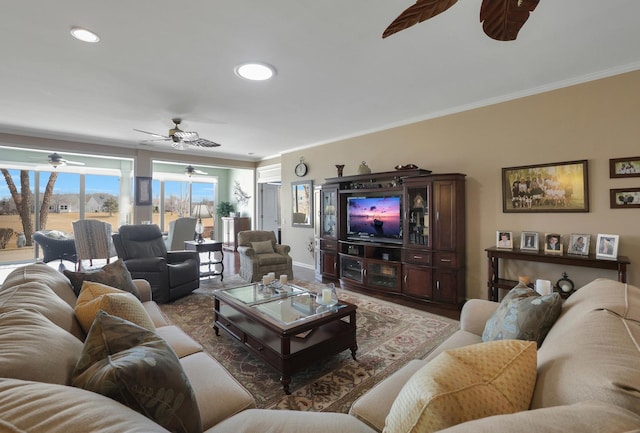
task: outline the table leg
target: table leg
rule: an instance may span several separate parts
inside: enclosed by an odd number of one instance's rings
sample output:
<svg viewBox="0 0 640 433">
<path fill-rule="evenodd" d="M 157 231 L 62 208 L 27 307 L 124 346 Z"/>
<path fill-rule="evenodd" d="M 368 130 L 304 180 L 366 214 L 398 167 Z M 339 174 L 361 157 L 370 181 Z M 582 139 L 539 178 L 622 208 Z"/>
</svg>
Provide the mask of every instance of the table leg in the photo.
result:
<svg viewBox="0 0 640 433">
<path fill-rule="evenodd" d="M 357 344 L 353 344 L 355 345 L 350 348 L 351 352 L 351 355 L 354 361 L 355 359 L 356 361 L 356 352 L 358 348 Z"/>
<path fill-rule="evenodd" d="M 289 388 L 291 380 L 291 377 L 289 376 L 282 375 L 280 379 L 280 381 L 283 387 L 285 394 L 290 395 L 291 393 L 290 389 Z"/>
</svg>

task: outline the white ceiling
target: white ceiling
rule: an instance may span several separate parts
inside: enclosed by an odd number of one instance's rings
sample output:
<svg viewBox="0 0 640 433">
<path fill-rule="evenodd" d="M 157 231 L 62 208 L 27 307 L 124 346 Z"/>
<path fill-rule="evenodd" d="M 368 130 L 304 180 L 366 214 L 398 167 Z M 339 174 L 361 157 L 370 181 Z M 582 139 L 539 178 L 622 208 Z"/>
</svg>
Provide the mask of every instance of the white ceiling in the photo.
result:
<svg viewBox="0 0 640 433">
<path fill-rule="evenodd" d="M 204 138 L 221 143 L 222 147 L 211 149 L 188 148 L 189 153 L 249 160 L 257 160 L 295 149 L 370 132 L 640 68 L 640 0 L 542 0 L 514 42 L 497 42 L 485 36 L 478 18 L 481 0 L 461 0 L 443 14 L 382 40 L 382 31 L 412 0 L 164 0 L 106 1 L 68 0 L 46 1 L 4 1 L 0 29 L 2 60 L 0 64 L 0 132 L 140 148 L 139 140 L 150 139 L 133 128 L 167 134 L 172 117 L 183 117 L 183 130 L 196 131 Z M 278 75 L 268 82 L 248 82 L 234 75 L 234 67 L 245 61 L 259 61 L 274 65 Z M 80 43 L 69 35 L 70 26 L 83 26 L 100 34 L 99 44 Z M 170 152 L 170 144 L 155 143 L 151 148 Z"/>
</svg>

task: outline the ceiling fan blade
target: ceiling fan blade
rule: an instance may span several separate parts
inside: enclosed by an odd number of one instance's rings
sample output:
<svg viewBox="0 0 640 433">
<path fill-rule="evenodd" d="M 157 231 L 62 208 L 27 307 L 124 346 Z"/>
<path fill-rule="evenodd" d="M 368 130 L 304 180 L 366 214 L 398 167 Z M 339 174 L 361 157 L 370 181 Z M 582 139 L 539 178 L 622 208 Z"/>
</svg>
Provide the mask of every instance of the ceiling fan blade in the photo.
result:
<svg viewBox="0 0 640 433">
<path fill-rule="evenodd" d="M 435 16 L 445 11 L 456 3 L 458 0 L 417 0 L 415 4 L 411 6 L 404 11 L 387 27 L 383 33 L 382 38 L 385 38 L 391 35 Z"/>
<path fill-rule="evenodd" d="M 200 137 L 199 136 L 197 132 L 187 131 L 176 130 L 173 134 L 177 138 L 182 141 L 191 142 L 196 140 Z"/>
<path fill-rule="evenodd" d="M 64 164 L 74 165 L 83 166 L 86 164 L 82 162 L 81 162 L 65 160 L 62 160 Z"/>
<path fill-rule="evenodd" d="M 144 140 L 139 141 L 139 143 L 154 143 L 163 142 L 172 141 L 171 138 L 160 138 L 156 139 Z"/>
<path fill-rule="evenodd" d="M 528 19 L 531 12 L 535 9 L 540 0 L 483 0 L 480 12 L 480 20 L 483 24 L 483 29 L 486 34 L 493 39 L 501 41 L 511 41 L 517 38 L 518 33 Z"/>
<path fill-rule="evenodd" d="M 170 139 L 170 137 L 168 136 L 163 135 L 151 132 L 141 130 L 133 128 L 135 129 L 132 130 L 139 132 L 151 135 L 158 138 L 166 139 Z"/>
<path fill-rule="evenodd" d="M 191 141 L 188 142 L 188 144 L 200 147 L 211 148 L 215 147 L 219 147 L 222 145 L 209 140 L 199 138 L 198 139 Z"/>
</svg>

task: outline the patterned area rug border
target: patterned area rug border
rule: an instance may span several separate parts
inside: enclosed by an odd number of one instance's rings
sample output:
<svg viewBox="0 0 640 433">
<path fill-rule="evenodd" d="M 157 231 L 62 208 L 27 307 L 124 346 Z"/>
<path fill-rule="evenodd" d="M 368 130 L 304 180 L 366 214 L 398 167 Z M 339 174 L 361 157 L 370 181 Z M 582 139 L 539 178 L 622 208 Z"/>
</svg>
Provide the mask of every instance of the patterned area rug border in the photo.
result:
<svg viewBox="0 0 640 433">
<path fill-rule="evenodd" d="M 213 331 L 213 290 L 247 284 L 237 275 L 225 276 L 224 284 L 218 279 L 202 280 L 201 287 L 190 295 L 171 303 L 160 306 L 166 316 L 197 341 L 252 393 L 259 408 L 270 408 L 315 411 L 347 412 L 353 401 L 369 389 L 413 359 L 424 357 L 459 328 L 459 321 L 346 290 L 338 289 L 339 298 L 357 305 L 357 336 L 358 344 L 357 361 L 353 360 L 348 350 L 327 359 L 319 360 L 318 364 L 293 374 L 291 385 L 292 395 L 285 395 L 279 381 L 279 374 L 251 353 L 238 342 L 222 331 L 218 338 Z M 320 283 L 296 280 L 292 283 L 318 292 L 324 286 Z"/>
</svg>

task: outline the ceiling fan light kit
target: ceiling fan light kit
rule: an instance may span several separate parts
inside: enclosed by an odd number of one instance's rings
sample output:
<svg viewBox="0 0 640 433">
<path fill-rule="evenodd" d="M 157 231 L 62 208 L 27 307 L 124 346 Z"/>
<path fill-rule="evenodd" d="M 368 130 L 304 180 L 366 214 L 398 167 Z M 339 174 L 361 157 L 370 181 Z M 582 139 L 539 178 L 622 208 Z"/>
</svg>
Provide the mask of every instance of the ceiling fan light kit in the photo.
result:
<svg viewBox="0 0 640 433">
<path fill-rule="evenodd" d="M 538 4 L 540 0 L 483 0 L 480 12 L 480 21 L 483 25 L 483 30 L 490 38 L 501 41 L 511 41 L 516 39 L 519 31 L 528 19 L 530 14 Z M 403 11 L 384 31 L 382 37 L 384 38 L 431 18 L 445 11 L 455 4 L 458 0 L 417 0 L 415 4 Z"/>
</svg>

